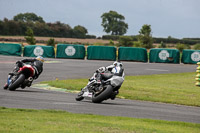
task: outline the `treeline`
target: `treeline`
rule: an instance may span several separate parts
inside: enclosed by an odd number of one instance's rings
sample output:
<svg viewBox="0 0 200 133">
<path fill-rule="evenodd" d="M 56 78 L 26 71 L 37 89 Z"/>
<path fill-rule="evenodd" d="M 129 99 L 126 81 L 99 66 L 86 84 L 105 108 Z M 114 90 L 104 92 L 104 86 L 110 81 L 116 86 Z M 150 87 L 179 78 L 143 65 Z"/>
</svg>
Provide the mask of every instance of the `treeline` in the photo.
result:
<svg viewBox="0 0 200 133">
<path fill-rule="evenodd" d="M 161 38 L 153 37 L 153 43 L 162 43 L 160 42 L 166 43 L 170 43 L 175 44 L 179 43 L 193 45 L 199 43 L 200 43 L 200 38 L 186 38 L 180 39 L 174 38 L 170 36 L 167 38 Z M 120 36 L 112 35 L 106 35 L 102 36 L 102 39 L 107 40 L 119 40 L 120 38 Z M 138 37 L 137 35 L 135 36 L 130 36 L 132 39 L 132 41 L 138 41 Z"/>
<path fill-rule="evenodd" d="M 34 31 L 34 36 L 53 37 L 75 38 L 83 38 L 81 39 L 90 38 L 96 38 L 96 36 L 94 35 L 88 35 L 88 30 L 84 27 L 80 25 L 78 25 L 72 28 L 70 25 L 58 21 L 54 23 L 46 23 L 41 16 L 37 16 L 36 14 L 32 13 L 20 13 L 13 17 L 13 19 L 9 20 L 5 17 L 4 20 L 0 20 L 0 35 L 13 36 L 24 36 L 26 35 L 26 31 L 30 28 Z M 187 38 L 179 39 L 169 36 L 168 38 L 164 38 L 152 37 L 152 41 L 150 42 L 157 43 L 171 43 L 175 44 L 180 43 L 189 45 L 193 45 L 199 43 L 200 43 L 200 38 Z M 101 37 L 98 37 L 98 39 L 112 40 L 114 41 L 115 40 L 119 41 L 121 36 L 119 35 L 105 35 Z M 140 35 L 135 35 L 137 36 L 128 36 L 132 39 L 128 38 L 130 41 L 139 41 Z"/>
<path fill-rule="evenodd" d="M 8 20 L 7 18 L 4 18 L 4 20 L 0 20 L 0 35 L 16 35 L 25 36 L 27 29 L 30 28 L 33 30 L 35 36 L 56 37 L 77 38 L 96 38 L 96 36 L 94 35 L 87 35 L 88 32 L 86 28 L 82 26 L 78 25 L 73 28 L 69 25 L 58 21 L 54 23 L 47 23 L 41 18 L 43 17 L 38 16 L 33 13 L 25 13 L 23 14 L 19 14 L 15 16 L 14 16 L 12 20 Z"/>
</svg>

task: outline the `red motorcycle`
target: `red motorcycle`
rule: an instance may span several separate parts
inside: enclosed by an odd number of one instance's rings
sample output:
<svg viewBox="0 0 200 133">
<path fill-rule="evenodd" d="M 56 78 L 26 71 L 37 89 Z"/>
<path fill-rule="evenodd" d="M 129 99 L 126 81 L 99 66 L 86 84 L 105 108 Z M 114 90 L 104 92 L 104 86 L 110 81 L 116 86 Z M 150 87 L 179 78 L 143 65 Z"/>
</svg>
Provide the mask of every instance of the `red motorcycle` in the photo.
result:
<svg viewBox="0 0 200 133">
<path fill-rule="evenodd" d="M 8 86 L 9 87 L 3 89 L 9 89 L 10 91 L 14 91 L 18 88 L 20 87 L 24 89 L 27 85 L 29 88 L 33 80 L 33 78 L 35 74 L 35 68 L 34 70 L 33 66 L 27 64 L 23 64 L 23 66 L 19 68 L 20 69 L 16 72 L 15 72 L 8 76 L 7 84 Z"/>
</svg>

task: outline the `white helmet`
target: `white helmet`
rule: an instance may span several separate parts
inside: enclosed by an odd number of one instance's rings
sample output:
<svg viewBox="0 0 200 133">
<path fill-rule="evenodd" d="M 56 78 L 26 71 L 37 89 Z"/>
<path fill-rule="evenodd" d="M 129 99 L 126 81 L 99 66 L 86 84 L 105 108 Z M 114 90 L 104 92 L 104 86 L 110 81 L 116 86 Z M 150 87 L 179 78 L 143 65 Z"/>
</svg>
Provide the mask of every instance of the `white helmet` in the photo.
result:
<svg viewBox="0 0 200 133">
<path fill-rule="evenodd" d="M 106 68 L 104 67 L 100 67 L 98 70 L 99 73 L 102 73 L 106 71 Z"/>
<path fill-rule="evenodd" d="M 112 64 L 115 66 L 122 67 L 123 65 L 120 61 L 116 61 Z"/>
</svg>

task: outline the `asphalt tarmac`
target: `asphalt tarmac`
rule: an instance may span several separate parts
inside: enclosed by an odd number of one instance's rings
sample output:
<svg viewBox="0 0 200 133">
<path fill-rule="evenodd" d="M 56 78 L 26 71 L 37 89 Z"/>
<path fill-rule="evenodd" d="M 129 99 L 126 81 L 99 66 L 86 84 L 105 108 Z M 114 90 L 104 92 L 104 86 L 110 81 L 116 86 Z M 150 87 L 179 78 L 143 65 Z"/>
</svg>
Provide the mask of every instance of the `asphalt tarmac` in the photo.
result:
<svg viewBox="0 0 200 133">
<path fill-rule="evenodd" d="M 3 90 L 3 86 L 6 80 L 8 73 L 13 70 L 14 65 L 17 60 L 23 59 L 23 57 L 4 56 L 0 55 L 0 87 L 1 85 L 0 94 L 0 106 L 12 108 L 42 109 L 48 109 L 63 110 L 74 113 L 95 114 L 109 116 L 121 116 L 139 118 L 146 118 L 162 120 L 175 121 L 182 121 L 187 122 L 200 123 L 200 107 L 195 107 L 178 105 L 159 103 L 147 102 L 131 100 L 120 99 L 110 100 L 105 101 L 100 104 L 95 104 L 88 100 L 84 100 L 80 102 L 76 101 L 75 98 L 76 94 L 53 91 L 44 90 L 30 87 L 25 89 L 18 89 L 14 91 Z M 33 84 L 37 83 L 41 81 L 60 79 L 83 78 L 90 78 L 95 70 L 100 67 L 109 65 L 113 63 L 113 61 L 84 60 L 66 59 L 45 59 L 48 61 L 44 65 L 44 70 L 40 77 L 35 81 L 34 80 Z M 127 62 L 123 62 L 125 70 L 125 75 L 147 75 L 165 73 L 171 73 L 192 72 L 196 71 L 196 65 L 174 64 L 152 63 Z"/>
</svg>

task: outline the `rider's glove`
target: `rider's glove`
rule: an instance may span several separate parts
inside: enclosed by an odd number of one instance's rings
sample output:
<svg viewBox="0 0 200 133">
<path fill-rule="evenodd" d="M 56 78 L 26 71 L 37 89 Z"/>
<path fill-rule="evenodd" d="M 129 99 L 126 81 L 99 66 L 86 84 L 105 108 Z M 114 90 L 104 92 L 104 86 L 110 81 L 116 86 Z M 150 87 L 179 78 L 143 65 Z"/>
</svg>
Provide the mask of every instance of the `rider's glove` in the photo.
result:
<svg viewBox="0 0 200 133">
<path fill-rule="evenodd" d="M 16 64 L 22 63 L 21 62 L 21 61 L 17 61 Z"/>
<path fill-rule="evenodd" d="M 22 67 L 22 62 L 21 61 L 17 61 L 16 64 L 19 66 L 17 67 Z"/>
</svg>

